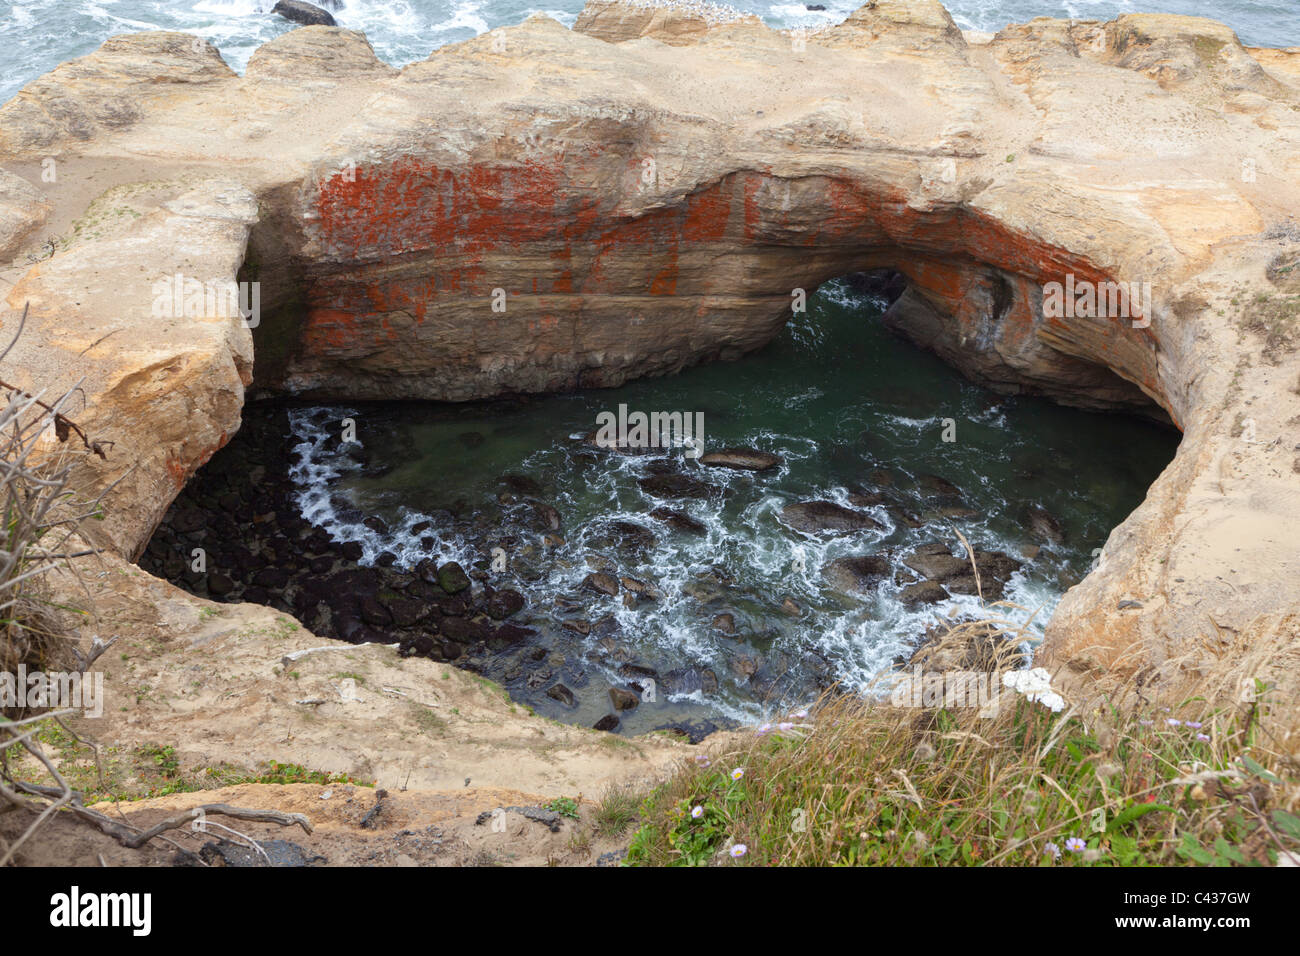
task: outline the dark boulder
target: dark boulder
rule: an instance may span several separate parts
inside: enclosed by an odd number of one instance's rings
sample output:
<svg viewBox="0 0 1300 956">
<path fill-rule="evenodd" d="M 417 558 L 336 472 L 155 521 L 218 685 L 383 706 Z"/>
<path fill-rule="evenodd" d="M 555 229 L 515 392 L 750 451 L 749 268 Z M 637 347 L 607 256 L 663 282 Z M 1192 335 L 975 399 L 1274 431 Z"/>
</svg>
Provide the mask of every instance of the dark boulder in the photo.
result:
<svg viewBox="0 0 1300 956">
<path fill-rule="evenodd" d="M 788 504 L 782 509 L 781 520 L 788 526 L 797 531 L 808 533 L 843 534 L 866 530 L 880 529 L 881 525 L 866 513 L 849 509 L 830 501 L 818 500 Z"/>
<path fill-rule="evenodd" d="M 838 558 L 828 563 L 823 569 L 822 573 L 827 582 L 837 590 L 847 593 L 865 593 L 875 588 L 881 581 L 890 575 L 892 568 L 888 558 L 881 555 L 865 555 Z"/>
<path fill-rule="evenodd" d="M 665 507 L 659 507 L 650 512 L 651 516 L 664 523 L 675 530 L 698 534 L 708 533 L 706 525 L 683 512 Z"/>
<path fill-rule="evenodd" d="M 304 25 L 337 26 L 334 18 L 329 12 L 303 0 L 278 0 L 271 12 L 291 21 Z"/>
<path fill-rule="evenodd" d="M 783 462 L 782 458 L 774 454 L 747 447 L 737 447 L 722 449 L 704 454 L 699 460 L 703 465 L 753 471 L 764 471 L 778 466 Z"/>
<path fill-rule="evenodd" d="M 470 587 L 470 579 L 459 563 L 455 562 L 450 562 L 437 568 L 437 582 L 447 594 L 454 595 Z"/>
</svg>

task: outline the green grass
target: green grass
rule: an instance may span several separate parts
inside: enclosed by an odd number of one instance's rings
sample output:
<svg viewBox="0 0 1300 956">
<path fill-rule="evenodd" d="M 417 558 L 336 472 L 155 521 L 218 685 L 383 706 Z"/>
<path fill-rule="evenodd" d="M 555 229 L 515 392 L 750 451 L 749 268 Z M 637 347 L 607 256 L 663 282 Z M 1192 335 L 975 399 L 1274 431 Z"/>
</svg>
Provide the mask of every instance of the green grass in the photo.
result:
<svg viewBox="0 0 1300 956">
<path fill-rule="evenodd" d="M 1271 751 L 1267 723 L 1277 703 L 1262 686 L 1263 700 L 1245 707 L 1208 708 L 1195 699 L 1169 711 L 1102 705 L 1093 712 L 1056 714 L 1019 696 L 995 717 L 980 718 L 973 709 L 904 709 L 847 696 L 826 699 L 814 712 L 810 726 L 758 737 L 746 748 L 685 766 L 644 799 L 626 865 L 880 865 L 1140 866 L 1202 864 L 1275 865 L 1279 852 L 1300 852 L 1299 791 L 1294 754 Z M 735 860 L 726 851 L 738 843 L 748 851 Z"/>
</svg>

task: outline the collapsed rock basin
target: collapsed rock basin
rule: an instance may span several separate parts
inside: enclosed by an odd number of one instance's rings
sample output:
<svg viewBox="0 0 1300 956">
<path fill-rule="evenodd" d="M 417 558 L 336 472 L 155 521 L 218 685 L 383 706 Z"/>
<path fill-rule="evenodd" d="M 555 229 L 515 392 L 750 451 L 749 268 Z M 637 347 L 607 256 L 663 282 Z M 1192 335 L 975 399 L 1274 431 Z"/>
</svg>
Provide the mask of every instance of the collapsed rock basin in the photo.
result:
<svg viewBox="0 0 1300 956">
<path fill-rule="evenodd" d="M 543 16 L 449 47 L 399 71 L 378 62 L 363 35 L 332 27 L 301 27 L 260 48 L 240 78 L 211 46 L 181 33 L 125 35 L 33 82 L 0 110 L 0 241 L 6 268 L 5 330 L 28 308 L 27 326 L 9 359 L 22 387 L 61 389 L 80 382 L 86 401 L 82 422 L 132 468 L 90 461 L 78 478 L 87 494 L 111 487 L 91 539 L 122 562 L 136 561 L 179 489 L 232 437 L 252 393 L 322 400 L 466 400 L 614 385 L 760 349 L 785 325 L 797 294 L 849 273 L 892 268 L 907 281 L 884 321 L 992 390 L 1165 419 L 1183 432 L 1176 456 L 1102 548 L 1096 568 L 1066 593 L 1047 626 L 1040 659 L 1078 674 L 1194 666 L 1203 643 L 1297 608 L 1300 549 L 1287 524 L 1300 507 L 1300 402 L 1295 333 L 1300 247 L 1300 51 L 1248 51 L 1228 28 L 1207 19 L 1130 14 L 1107 23 L 1039 19 L 979 41 L 962 35 L 940 4 L 877 1 L 821 33 L 794 37 L 758 23 L 592 1 L 572 31 Z M 160 316 L 158 283 L 168 277 L 258 285 L 258 322 L 217 307 Z"/>
</svg>

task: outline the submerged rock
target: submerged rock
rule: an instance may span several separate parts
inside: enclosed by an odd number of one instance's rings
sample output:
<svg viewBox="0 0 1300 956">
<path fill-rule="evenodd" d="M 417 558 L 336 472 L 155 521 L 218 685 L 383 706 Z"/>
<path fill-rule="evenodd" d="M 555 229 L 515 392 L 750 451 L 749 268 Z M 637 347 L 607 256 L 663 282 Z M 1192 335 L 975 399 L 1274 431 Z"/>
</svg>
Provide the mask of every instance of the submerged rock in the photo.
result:
<svg viewBox="0 0 1300 956">
<path fill-rule="evenodd" d="M 1029 506 L 1026 510 L 1025 520 L 1031 533 L 1038 539 L 1047 543 L 1057 545 L 1064 543 L 1065 537 L 1064 531 L 1059 520 L 1040 505 L 1035 504 Z"/>
<path fill-rule="evenodd" d="M 651 516 L 668 525 L 675 530 L 696 534 L 707 534 L 707 526 L 684 512 L 661 506 L 650 512 Z"/>
<path fill-rule="evenodd" d="M 638 480 L 639 487 L 645 492 L 655 497 L 668 498 L 706 499 L 719 494 L 721 489 L 711 484 L 681 473 L 653 475 Z"/>
<path fill-rule="evenodd" d="M 624 711 L 633 709 L 637 707 L 640 701 L 639 695 L 629 690 L 622 688 L 609 688 L 609 694 L 613 707 L 618 711 Z"/>
</svg>

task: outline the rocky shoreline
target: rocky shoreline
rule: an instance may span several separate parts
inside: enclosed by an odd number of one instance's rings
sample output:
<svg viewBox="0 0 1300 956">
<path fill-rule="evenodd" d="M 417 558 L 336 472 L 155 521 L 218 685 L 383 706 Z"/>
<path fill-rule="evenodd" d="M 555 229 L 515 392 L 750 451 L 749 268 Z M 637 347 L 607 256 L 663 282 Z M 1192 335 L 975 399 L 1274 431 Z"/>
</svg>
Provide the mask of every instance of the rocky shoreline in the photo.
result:
<svg viewBox="0 0 1300 956">
<path fill-rule="evenodd" d="M 105 491 L 103 518 L 84 530 L 116 583 L 184 613 L 186 640 L 216 639 L 197 620 L 201 603 L 132 568 L 177 495 L 237 432 L 251 391 L 318 400 L 426 399 L 452 401 L 620 384 L 754 351 L 770 341 L 791 315 L 792 293 L 856 271 L 894 267 L 908 283 L 885 320 L 974 379 L 1000 391 L 1113 410 L 1161 410 L 1184 434 L 1176 456 L 1101 550 L 1096 569 L 1066 594 L 1048 625 L 1042 661 L 1079 679 L 1143 673 L 1148 688 L 1197 664 L 1197 657 L 1299 607 L 1300 544 L 1288 530 L 1300 508 L 1300 401 L 1295 390 L 1300 298 L 1300 50 L 1255 52 L 1210 19 L 1134 14 L 1104 22 L 1040 19 L 981 38 L 963 36 L 939 2 L 875 2 L 804 42 L 749 20 L 723 22 L 598 0 L 572 31 L 543 16 L 442 50 L 399 71 L 379 62 L 363 35 L 331 27 L 299 27 L 260 48 L 239 77 L 212 46 L 173 32 L 123 36 L 31 83 L 0 110 L 0 239 L 6 336 L 26 316 L 25 332 L 6 359 L 20 389 L 80 392 L 80 424 L 114 453 L 78 464 L 76 490 L 90 499 Z M 172 275 L 260 283 L 264 315 L 256 330 L 221 310 L 159 318 L 153 284 Z M 486 646 L 527 609 L 496 617 L 447 590 L 437 566 L 409 580 L 466 639 L 438 638 L 427 654 Z M 266 563 L 217 543 L 272 601 L 279 555 L 334 576 L 364 573 L 301 526 L 285 546 L 268 534 Z M 1154 289 L 1151 314 L 1044 314 L 1044 288 L 1071 280 L 1093 287 L 1138 282 Z M 245 671 L 278 715 L 298 699 L 263 674 L 275 643 L 250 637 L 264 657 Z M 915 556 L 956 588 L 970 587 L 951 552 Z M 691 475 L 645 475 L 651 489 L 710 495 Z M 868 586 L 876 568 L 863 562 L 838 569 L 853 586 Z M 278 514 L 239 494 L 232 515 Z M 358 603 L 353 636 L 373 633 Z M 235 620 L 262 610 L 222 605 Z"/>
</svg>

